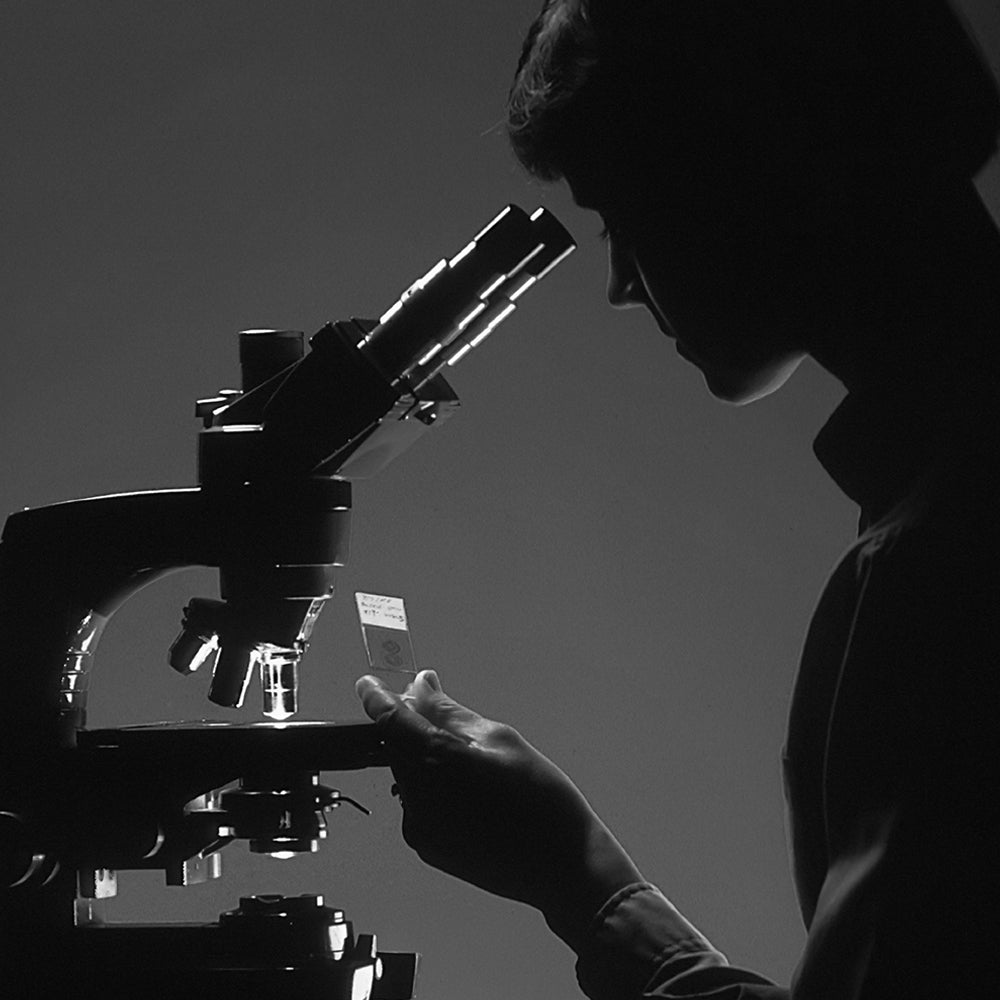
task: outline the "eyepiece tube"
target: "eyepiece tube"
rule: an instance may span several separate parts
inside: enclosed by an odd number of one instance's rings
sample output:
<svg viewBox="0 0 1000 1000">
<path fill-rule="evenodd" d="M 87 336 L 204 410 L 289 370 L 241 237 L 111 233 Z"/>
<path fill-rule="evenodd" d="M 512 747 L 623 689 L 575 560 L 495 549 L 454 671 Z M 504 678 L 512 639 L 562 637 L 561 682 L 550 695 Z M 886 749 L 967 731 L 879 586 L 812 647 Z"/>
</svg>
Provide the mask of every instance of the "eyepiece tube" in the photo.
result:
<svg viewBox="0 0 1000 1000">
<path fill-rule="evenodd" d="M 358 346 L 392 382 L 405 379 L 415 388 L 431 376 L 421 370 L 418 380 L 412 377 L 417 369 L 424 369 L 444 348 L 461 336 L 475 317 L 491 310 L 497 290 L 508 285 L 514 276 L 525 273 L 537 280 L 575 246 L 569 234 L 547 210 L 539 209 L 530 217 L 516 205 L 508 205 L 453 258 L 441 261 L 403 293 L 399 300 L 382 316 L 380 322 Z M 448 360 L 442 357 L 435 370 Z M 490 321 L 486 318 L 477 329 Z"/>
<path fill-rule="evenodd" d="M 550 212 L 540 207 L 530 217 L 532 248 L 509 270 L 484 289 L 454 327 L 438 339 L 407 374 L 410 383 L 416 390 L 446 366 L 453 366 L 474 348 L 479 346 L 496 327 L 515 311 L 517 300 L 568 255 L 576 245 L 569 233 Z"/>
<path fill-rule="evenodd" d="M 576 244 L 568 231 L 551 212 L 540 206 L 530 217 L 535 237 L 543 246 L 543 251 L 525 263 L 525 270 L 539 280 L 544 277 L 576 248 Z"/>
</svg>

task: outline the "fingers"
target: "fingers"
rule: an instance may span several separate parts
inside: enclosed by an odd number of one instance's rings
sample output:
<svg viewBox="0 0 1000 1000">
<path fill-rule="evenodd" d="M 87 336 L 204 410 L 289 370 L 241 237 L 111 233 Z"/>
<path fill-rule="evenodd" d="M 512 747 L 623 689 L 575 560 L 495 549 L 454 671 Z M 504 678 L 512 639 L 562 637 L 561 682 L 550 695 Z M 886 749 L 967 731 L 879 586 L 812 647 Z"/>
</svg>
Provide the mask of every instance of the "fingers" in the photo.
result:
<svg viewBox="0 0 1000 1000">
<path fill-rule="evenodd" d="M 439 756 L 453 738 L 413 708 L 413 696 L 409 694 L 399 695 L 386 689 L 378 678 L 367 675 L 356 681 L 356 688 L 366 712 L 383 730 L 395 757 L 408 757 L 414 761 L 426 759 L 431 756 Z"/>
<path fill-rule="evenodd" d="M 373 721 L 378 721 L 379 716 L 401 702 L 408 707 L 414 707 L 414 701 L 421 696 L 426 700 L 429 695 L 443 693 L 439 678 L 433 670 L 420 671 L 401 696 L 389 690 L 380 679 L 372 675 L 364 675 L 356 681 L 355 690 L 366 712 Z"/>
<path fill-rule="evenodd" d="M 435 670 L 429 669 L 418 672 L 414 680 L 414 684 L 420 683 L 425 685 L 436 692 L 443 693 L 443 688 L 439 678 Z"/>
<path fill-rule="evenodd" d="M 358 679 L 355 686 L 355 690 L 367 715 L 374 721 L 378 721 L 381 715 L 389 711 L 401 702 L 401 697 L 386 689 L 379 679 L 370 675 L 365 675 Z"/>
<path fill-rule="evenodd" d="M 459 703 L 445 694 L 435 671 L 426 670 L 419 673 L 407 690 L 407 695 L 412 699 L 411 704 L 412 708 L 439 728 L 448 732 L 467 743 L 475 743 L 482 736 L 485 728 L 491 724 L 476 712 Z"/>
<path fill-rule="evenodd" d="M 483 747 L 496 725 L 445 694 L 435 670 L 420 671 L 402 695 L 389 691 L 378 678 L 367 674 L 357 681 L 356 690 L 369 717 L 384 727 L 387 738 L 398 750 L 424 757 L 433 751 L 432 756 L 439 756 L 451 742 Z"/>
</svg>

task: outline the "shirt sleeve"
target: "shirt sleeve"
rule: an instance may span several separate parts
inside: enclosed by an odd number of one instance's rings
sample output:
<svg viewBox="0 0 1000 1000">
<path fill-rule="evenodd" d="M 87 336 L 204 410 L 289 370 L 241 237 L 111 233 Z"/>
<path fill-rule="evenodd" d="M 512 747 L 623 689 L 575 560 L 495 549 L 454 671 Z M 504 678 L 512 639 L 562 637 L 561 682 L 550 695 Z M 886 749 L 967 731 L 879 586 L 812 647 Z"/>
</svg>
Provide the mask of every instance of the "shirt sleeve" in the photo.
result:
<svg viewBox="0 0 1000 1000">
<path fill-rule="evenodd" d="M 731 966 L 726 959 L 666 898 L 655 886 L 648 883 L 636 883 L 619 890 L 600 909 L 578 949 L 577 978 L 582 990 L 592 1000 L 638 1000 L 642 998 L 704 998 L 714 1000 L 787 1000 L 788 993 L 755 973 Z"/>
</svg>

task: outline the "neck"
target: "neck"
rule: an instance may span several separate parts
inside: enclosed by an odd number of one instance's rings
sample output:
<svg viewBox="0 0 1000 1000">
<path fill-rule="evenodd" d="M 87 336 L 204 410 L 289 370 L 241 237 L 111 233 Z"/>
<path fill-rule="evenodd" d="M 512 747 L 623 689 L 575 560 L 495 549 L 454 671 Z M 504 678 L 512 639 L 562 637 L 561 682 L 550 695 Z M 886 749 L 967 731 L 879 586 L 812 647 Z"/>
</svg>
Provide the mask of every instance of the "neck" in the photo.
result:
<svg viewBox="0 0 1000 1000">
<path fill-rule="evenodd" d="M 867 226 L 864 249 L 855 255 L 845 287 L 849 288 L 842 317 L 809 350 L 815 359 L 853 392 L 882 392 L 909 388 L 949 392 L 975 382 L 982 383 L 990 368 L 987 361 L 1000 329 L 1000 233 L 970 181 L 894 206 L 891 212 L 879 209 L 877 225 Z"/>
</svg>

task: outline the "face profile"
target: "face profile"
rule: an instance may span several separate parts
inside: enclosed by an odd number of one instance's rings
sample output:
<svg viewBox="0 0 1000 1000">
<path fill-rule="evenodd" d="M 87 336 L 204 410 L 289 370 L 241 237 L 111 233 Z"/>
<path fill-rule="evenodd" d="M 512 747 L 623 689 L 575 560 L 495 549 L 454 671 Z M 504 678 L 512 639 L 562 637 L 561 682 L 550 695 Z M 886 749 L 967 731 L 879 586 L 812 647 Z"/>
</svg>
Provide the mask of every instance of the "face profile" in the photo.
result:
<svg viewBox="0 0 1000 1000">
<path fill-rule="evenodd" d="M 540 180 L 568 182 L 577 204 L 598 212 L 605 221 L 609 255 L 608 298 L 613 306 L 644 306 L 684 359 L 699 368 L 712 394 L 728 403 L 745 404 L 775 391 L 809 354 L 847 386 L 901 366 L 909 373 L 934 344 L 937 303 L 964 295 L 945 248 L 958 218 L 972 221 L 982 208 L 968 200 L 968 179 L 992 153 L 999 123 L 993 78 L 945 2 L 922 0 L 909 5 L 796 4 L 744 5 L 731 0 L 679 3 L 549 0 L 528 34 L 508 103 L 508 131 L 518 160 Z M 933 308 L 913 306 L 912 288 L 923 289 Z"/>
<path fill-rule="evenodd" d="M 804 347 L 796 345 L 779 326 L 781 319 L 774 317 L 754 316 L 750 308 L 740 309 L 732 287 L 711 288 L 683 284 L 678 267 L 668 264 L 669 257 L 653 244 L 639 251 L 625 239 L 611 234 L 608 238 L 608 301 L 617 308 L 643 306 L 650 312 L 662 332 L 674 340 L 678 354 L 701 371 L 710 392 L 722 401 L 738 405 L 750 403 L 779 389 L 807 354 Z"/>
<path fill-rule="evenodd" d="M 816 280 L 830 277 L 833 268 L 819 266 L 812 258 L 808 239 L 798 240 L 774 218 L 753 219 L 748 208 L 740 208 L 740 191 L 725 192 L 716 184 L 716 197 L 700 201 L 693 196 L 674 206 L 663 196 L 644 197 L 633 188 L 627 204 L 602 197 L 592 186 L 569 179 L 578 205 L 598 211 L 604 220 L 608 259 L 607 299 L 614 308 L 646 308 L 661 332 L 675 343 L 678 355 L 700 371 L 710 392 L 722 401 L 740 406 L 772 393 L 789 378 L 808 351 L 811 328 L 820 320 L 815 308 L 819 298 L 829 298 L 829 291 L 819 293 Z M 797 261 L 797 277 L 778 257 Z M 750 168 L 732 164 L 744 180 Z"/>
</svg>

